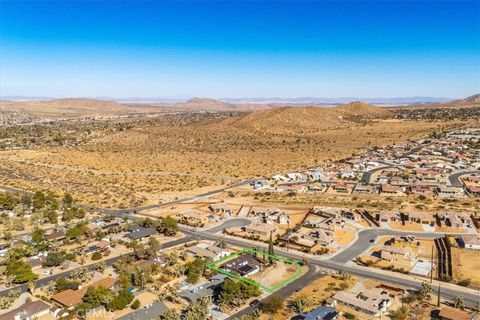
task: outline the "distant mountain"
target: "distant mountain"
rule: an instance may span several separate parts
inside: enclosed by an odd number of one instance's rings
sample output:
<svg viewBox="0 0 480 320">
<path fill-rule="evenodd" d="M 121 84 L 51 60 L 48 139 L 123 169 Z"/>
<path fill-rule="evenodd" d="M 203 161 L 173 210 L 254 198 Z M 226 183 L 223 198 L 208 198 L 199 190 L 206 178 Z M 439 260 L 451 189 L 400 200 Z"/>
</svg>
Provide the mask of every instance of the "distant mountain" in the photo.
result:
<svg viewBox="0 0 480 320">
<path fill-rule="evenodd" d="M 463 99 L 453 100 L 445 102 L 440 103 L 428 104 L 414 104 L 406 106 L 403 108 L 410 109 L 433 108 L 473 108 L 480 107 L 480 94 L 476 94 Z"/>
<path fill-rule="evenodd" d="M 356 101 L 380 105 L 396 105 L 419 104 L 426 104 L 447 102 L 453 100 L 450 98 L 437 97 L 419 96 L 414 97 L 373 98 L 343 97 L 334 98 L 324 97 L 307 97 L 289 98 L 271 97 L 235 98 L 223 98 L 214 100 L 231 104 L 267 104 L 300 105 L 310 105 L 314 104 L 321 105 L 332 105 L 343 104 Z M 196 98 L 190 99 L 186 97 L 154 97 L 150 98 L 136 97 L 123 98 L 105 97 L 92 97 L 87 99 L 114 101 L 119 103 L 140 104 L 169 103 L 186 103 L 190 101 L 203 102 L 214 99 L 204 99 Z M 57 98 L 51 97 L 21 96 L 1 96 L 0 100 L 21 101 L 44 100 L 52 100 Z"/>
<path fill-rule="evenodd" d="M 234 103 L 240 104 L 244 103 L 265 104 L 280 104 L 303 105 L 307 104 L 328 105 L 333 105 L 349 103 L 355 101 L 359 101 L 372 104 L 383 105 L 404 105 L 409 104 L 432 103 L 436 103 L 445 102 L 451 100 L 450 98 L 441 98 L 417 96 L 419 97 L 405 97 L 383 98 L 369 98 L 347 97 L 332 98 L 324 97 L 311 97 L 289 98 L 224 98 L 219 100 Z"/>
</svg>

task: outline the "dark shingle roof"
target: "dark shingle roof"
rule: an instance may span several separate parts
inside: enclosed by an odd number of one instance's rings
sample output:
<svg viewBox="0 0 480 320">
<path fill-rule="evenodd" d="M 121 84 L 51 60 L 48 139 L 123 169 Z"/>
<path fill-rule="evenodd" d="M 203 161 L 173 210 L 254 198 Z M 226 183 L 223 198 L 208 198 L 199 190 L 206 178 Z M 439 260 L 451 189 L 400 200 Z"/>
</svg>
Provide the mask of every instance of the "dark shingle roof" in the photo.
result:
<svg viewBox="0 0 480 320">
<path fill-rule="evenodd" d="M 159 316 L 168 311 L 168 309 L 166 305 L 162 302 L 155 302 L 155 303 L 148 307 L 140 309 L 119 318 L 118 320 L 149 320 L 154 319 Z"/>
</svg>

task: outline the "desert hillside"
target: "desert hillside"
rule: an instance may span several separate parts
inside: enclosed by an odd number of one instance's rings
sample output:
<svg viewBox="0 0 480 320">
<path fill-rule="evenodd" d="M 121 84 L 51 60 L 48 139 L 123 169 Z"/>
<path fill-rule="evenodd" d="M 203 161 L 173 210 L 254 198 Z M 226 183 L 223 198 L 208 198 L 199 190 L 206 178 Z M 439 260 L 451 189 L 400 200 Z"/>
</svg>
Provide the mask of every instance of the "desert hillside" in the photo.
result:
<svg viewBox="0 0 480 320">
<path fill-rule="evenodd" d="M 69 98 L 65 99 L 59 99 L 40 101 L 24 101 L 20 102 L 4 101 L 0 102 L 0 110 L 20 112 L 33 117 L 50 117 L 54 118 L 67 117 L 78 117 L 89 116 L 110 115 L 126 113 L 131 111 L 129 107 L 115 102 L 103 100 L 76 98 Z"/>
<path fill-rule="evenodd" d="M 229 119 L 225 121 L 238 128 L 245 128 L 268 132 L 284 132 L 313 131 L 349 125 L 356 121 L 388 118 L 392 112 L 364 103 L 356 102 L 330 108 L 313 106 L 307 107 L 286 107 L 264 110 L 251 113 L 239 118 Z"/>
</svg>

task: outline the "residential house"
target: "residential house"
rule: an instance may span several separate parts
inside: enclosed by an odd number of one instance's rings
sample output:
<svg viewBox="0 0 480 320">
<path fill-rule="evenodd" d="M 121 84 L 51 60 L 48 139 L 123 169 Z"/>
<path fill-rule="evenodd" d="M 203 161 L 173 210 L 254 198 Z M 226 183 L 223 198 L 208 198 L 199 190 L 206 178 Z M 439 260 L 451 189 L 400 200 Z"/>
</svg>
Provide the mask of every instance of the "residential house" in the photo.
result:
<svg viewBox="0 0 480 320">
<path fill-rule="evenodd" d="M 326 188 L 321 184 L 318 183 L 308 184 L 307 191 L 310 192 L 324 192 Z"/>
<path fill-rule="evenodd" d="M 402 266 L 413 266 L 417 263 L 418 259 L 418 252 L 414 252 L 410 246 L 397 246 L 387 245 L 382 248 L 381 253 L 381 259 L 387 261 L 392 264 L 398 264 Z"/>
<path fill-rule="evenodd" d="M 255 189 L 253 190 L 260 190 L 265 189 L 270 187 L 269 181 L 265 179 L 259 179 L 252 181 L 250 185 Z"/>
<path fill-rule="evenodd" d="M 375 194 L 376 192 L 375 188 L 373 186 L 365 184 L 359 183 L 357 183 L 354 188 L 353 191 L 354 194 Z"/>
<path fill-rule="evenodd" d="M 26 302 L 20 306 L 4 314 L 0 315 L 0 320 L 27 320 L 38 319 L 51 313 L 51 307 L 42 300 L 35 300 L 37 301 Z"/>
<path fill-rule="evenodd" d="M 90 244 L 84 247 L 77 249 L 77 253 L 81 255 L 85 255 L 90 254 L 95 252 L 99 252 L 107 250 L 110 246 L 110 242 L 106 239 L 101 240 L 103 241 L 98 241 Z M 157 231 L 154 228 L 155 232 Z"/>
<path fill-rule="evenodd" d="M 157 230 L 154 228 L 138 226 L 131 226 L 127 228 L 130 232 L 125 235 L 127 237 L 133 240 L 139 240 L 150 237 L 152 235 L 156 234 Z"/>
<path fill-rule="evenodd" d="M 262 262 L 257 258 L 250 254 L 245 253 L 235 258 L 224 263 L 222 267 L 224 270 L 238 274 L 241 276 L 247 277 L 259 272 L 262 265 Z"/>
<path fill-rule="evenodd" d="M 438 186 L 436 190 L 437 195 L 442 198 L 455 198 L 464 197 L 465 195 L 463 188 L 459 187 L 447 186 Z"/>
<path fill-rule="evenodd" d="M 180 220 L 183 223 L 185 223 L 189 225 L 195 225 L 193 226 L 203 225 L 207 224 L 209 220 L 208 214 L 199 210 L 195 209 L 189 209 L 179 214 Z"/>
<path fill-rule="evenodd" d="M 388 223 L 393 222 L 401 222 L 402 220 L 402 215 L 400 212 L 396 211 L 380 211 L 380 212 L 376 214 L 376 220 L 379 221 Z"/>
<path fill-rule="evenodd" d="M 378 317 L 383 312 L 391 305 L 393 300 L 389 294 L 382 289 L 378 288 L 373 289 L 361 292 L 355 294 L 342 291 L 337 292 L 333 297 L 333 300 L 343 305 L 350 307 L 374 317 Z"/>
<path fill-rule="evenodd" d="M 180 296 L 190 303 L 196 301 L 200 298 L 205 297 L 211 299 L 216 291 L 228 276 L 223 274 L 218 274 L 208 279 L 208 281 L 197 285 L 187 290 L 181 291 Z"/>
<path fill-rule="evenodd" d="M 459 309 L 446 306 L 442 308 L 438 314 L 438 320 L 475 320 L 479 319 L 478 314 L 470 312 L 464 311 L 460 309 Z"/>
<path fill-rule="evenodd" d="M 106 277 L 96 281 L 88 286 L 79 288 L 78 290 L 67 289 L 52 296 L 51 300 L 61 307 L 66 309 L 71 310 L 77 305 L 83 302 L 83 298 L 89 287 L 94 287 L 101 286 L 108 289 L 113 287 L 116 283 L 116 279 L 111 277 Z"/>
<path fill-rule="evenodd" d="M 473 196 L 480 196 L 480 186 L 469 186 L 466 188 L 469 194 Z"/>
<path fill-rule="evenodd" d="M 417 240 L 415 236 L 409 235 L 405 235 L 407 236 L 397 236 L 389 240 L 387 244 L 391 246 L 404 247 L 408 247 L 412 248 L 413 251 L 418 253 L 422 251 L 423 247 L 422 243 L 418 240 Z"/>
<path fill-rule="evenodd" d="M 291 192 L 302 193 L 307 191 L 307 187 L 305 185 L 293 184 L 280 184 L 282 185 L 278 185 L 275 189 L 279 192 Z"/>
<path fill-rule="evenodd" d="M 291 320 L 335 320 L 339 318 L 339 313 L 333 308 L 329 306 L 321 306 L 316 308 L 309 312 L 300 314 L 291 318 Z"/>
<path fill-rule="evenodd" d="M 386 195 L 404 195 L 404 188 L 400 186 L 395 186 L 388 184 L 382 184 L 380 188 L 380 193 Z"/>
<path fill-rule="evenodd" d="M 230 254 L 231 253 L 219 247 L 211 245 L 206 245 L 203 243 L 201 243 L 194 246 L 188 247 L 186 251 L 188 255 L 189 254 L 195 257 L 199 257 L 211 260 L 213 261 L 218 260 Z"/>
<path fill-rule="evenodd" d="M 123 316 L 118 318 L 118 320 L 148 320 L 158 318 L 169 310 L 167 306 L 161 301 L 157 301 L 152 304 L 142 308 L 136 310 Z"/>
<path fill-rule="evenodd" d="M 334 234 L 325 230 L 319 229 L 321 230 L 317 230 L 309 232 L 308 235 L 303 236 L 305 239 L 313 241 L 315 244 L 319 244 L 323 246 L 327 246 L 331 244 L 335 239 Z"/>
<path fill-rule="evenodd" d="M 209 205 L 209 208 L 213 213 L 218 215 L 224 218 L 229 218 L 233 216 L 233 212 L 229 205 L 223 202 L 217 202 L 219 203 L 214 203 Z"/>
<path fill-rule="evenodd" d="M 65 230 L 55 230 L 50 233 L 45 235 L 45 240 L 49 241 L 56 242 L 62 241 L 66 239 L 66 234 Z"/>
<path fill-rule="evenodd" d="M 264 237 L 268 237 L 271 233 L 274 237 L 277 234 L 278 230 L 277 224 L 271 223 L 262 223 L 256 222 L 258 223 L 253 223 L 243 227 L 244 231 L 254 236 Z"/>
<path fill-rule="evenodd" d="M 348 185 L 347 183 L 341 182 L 336 182 L 336 183 L 332 185 L 332 190 L 333 190 L 337 193 L 346 194 L 350 193 L 351 189 Z"/>
<path fill-rule="evenodd" d="M 473 226 L 473 222 L 471 218 L 468 214 L 459 212 L 447 212 L 443 214 L 438 214 L 439 219 L 447 224 L 447 226 L 450 226 L 454 228 L 470 228 Z"/>
<path fill-rule="evenodd" d="M 476 234 L 471 234 L 467 235 L 463 235 L 459 237 L 459 241 L 462 246 L 467 249 L 471 249 L 480 250 L 480 235 Z"/>
<path fill-rule="evenodd" d="M 433 226 L 435 222 L 435 218 L 433 214 L 425 212 L 419 211 L 415 211 L 407 213 L 404 215 L 407 216 L 407 220 L 411 222 Z"/>
<path fill-rule="evenodd" d="M 435 190 L 435 187 L 431 185 L 421 185 L 415 184 L 410 187 L 413 194 L 428 196 L 433 195 Z"/>
<path fill-rule="evenodd" d="M 281 210 L 277 208 L 269 208 L 265 209 L 258 209 L 252 210 L 252 214 L 257 217 L 260 217 L 262 222 L 267 223 L 287 224 L 290 222 L 290 218 L 286 213 Z"/>
</svg>

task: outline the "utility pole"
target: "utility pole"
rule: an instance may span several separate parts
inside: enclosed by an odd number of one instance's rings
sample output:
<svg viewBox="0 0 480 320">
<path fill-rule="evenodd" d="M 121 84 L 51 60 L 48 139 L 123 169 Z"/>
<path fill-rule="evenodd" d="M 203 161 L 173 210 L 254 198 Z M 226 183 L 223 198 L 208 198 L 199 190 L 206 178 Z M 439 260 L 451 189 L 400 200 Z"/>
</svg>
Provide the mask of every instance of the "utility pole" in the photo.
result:
<svg viewBox="0 0 480 320">
<path fill-rule="evenodd" d="M 288 226 L 287 241 L 287 251 L 289 251 L 290 234 L 291 230 L 290 229 L 290 221 L 288 221 Z"/>
<path fill-rule="evenodd" d="M 434 252 L 434 248 L 432 245 L 431 254 L 431 265 L 430 278 L 430 282 L 432 285 L 433 281 L 433 260 Z"/>
<path fill-rule="evenodd" d="M 440 299 L 441 293 L 441 284 L 439 281 L 437 296 L 437 307 L 440 307 L 440 303 L 441 297 Z"/>
</svg>

